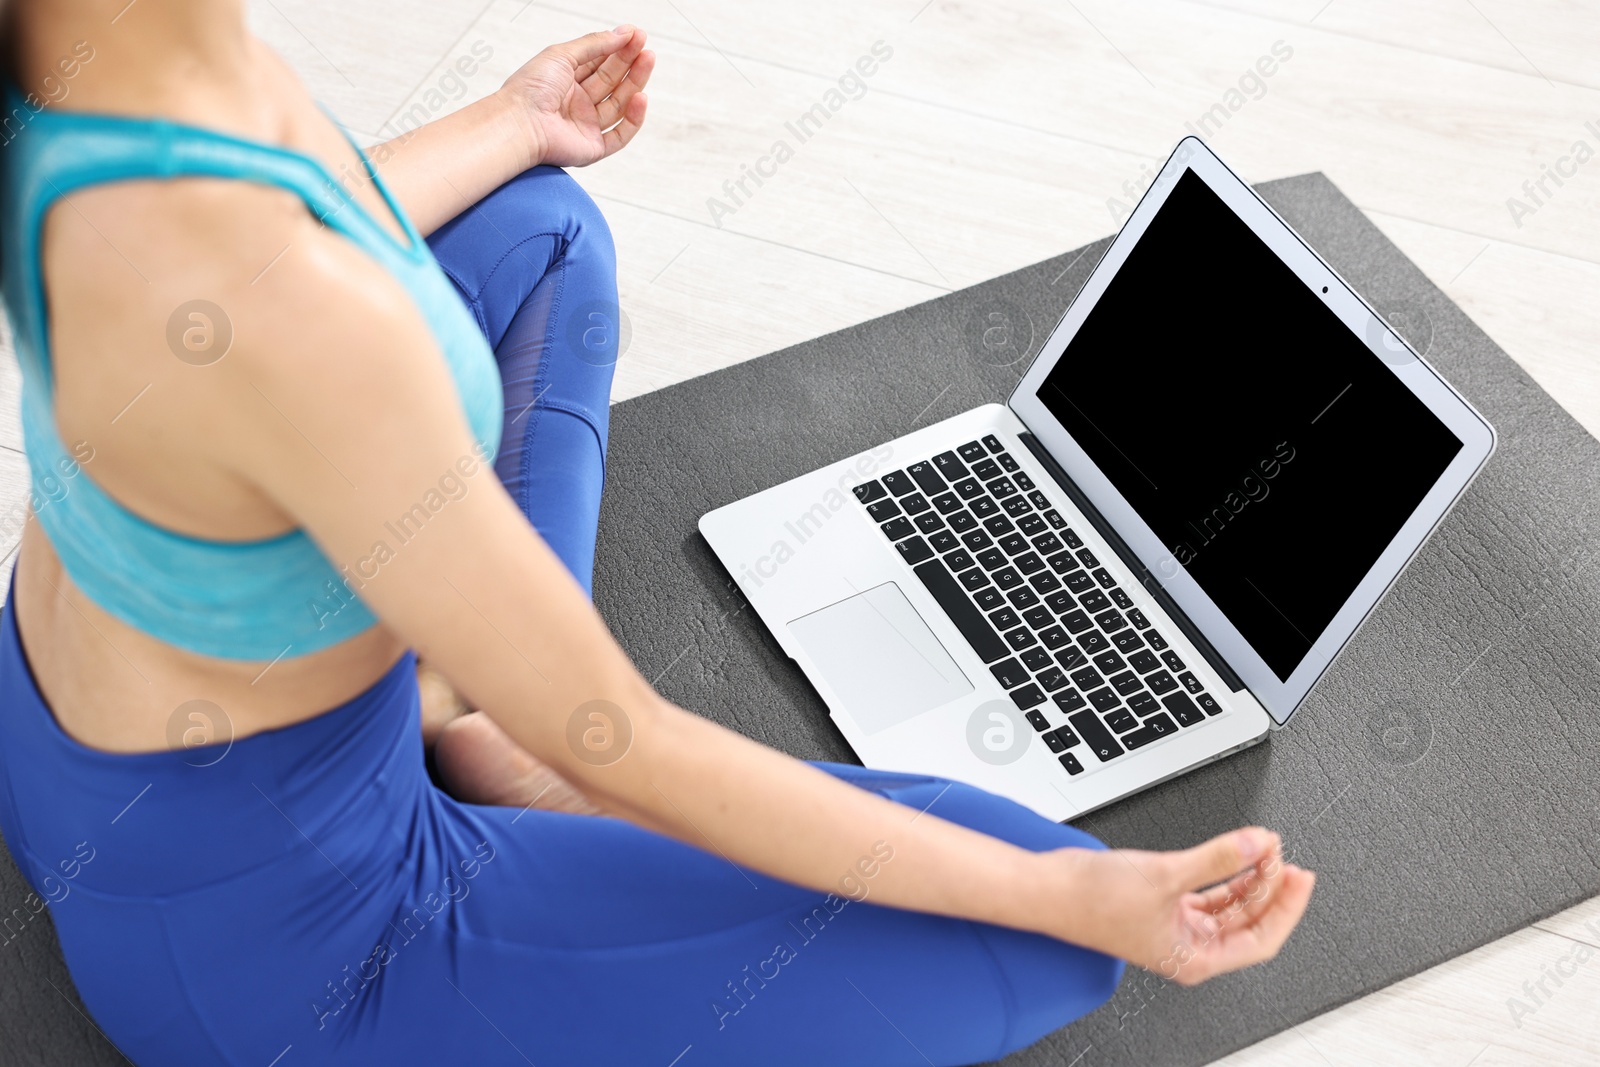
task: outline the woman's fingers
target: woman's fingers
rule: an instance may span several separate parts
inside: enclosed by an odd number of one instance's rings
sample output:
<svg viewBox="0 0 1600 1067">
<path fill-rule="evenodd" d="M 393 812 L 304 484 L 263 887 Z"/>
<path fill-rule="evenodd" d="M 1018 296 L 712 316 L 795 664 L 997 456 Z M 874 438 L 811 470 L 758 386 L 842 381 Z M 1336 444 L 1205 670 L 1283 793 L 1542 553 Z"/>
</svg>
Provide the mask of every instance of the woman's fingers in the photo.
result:
<svg viewBox="0 0 1600 1067">
<path fill-rule="evenodd" d="M 608 156 L 619 150 L 632 140 L 637 133 L 644 120 L 649 98 L 641 92 L 633 96 L 626 107 L 621 121 L 604 134 L 604 155 Z"/>
<path fill-rule="evenodd" d="M 597 112 L 602 130 L 609 127 L 622 117 L 630 100 L 646 86 L 654 65 L 655 53 L 648 51 L 639 54 L 624 78 L 612 94 L 597 105 Z"/>
<path fill-rule="evenodd" d="M 1179 886 L 1182 890 L 1196 890 L 1231 878 L 1245 869 L 1275 853 L 1279 846 L 1279 836 L 1261 827 L 1246 827 L 1216 837 L 1198 846 L 1173 854 Z"/>
<path fill-rule="evenodd" d="M 1250 922 L 1237 921 L 1221 924 L 1218 934 L 1179 973 L 1177 980 L 1188 985 L 1222 973 L 1265 961 L 1275 956 L 1305 912 L 1315 883 L 1315 874 L 1298 867 L 1285 864 L 1276 879 L 1275 890 L 1265 897 L 1258 912 Z"/>
<path fill-rule="evenodd" d="M 578 83 L 592 103 L 598 104 L 617 89 L 643 52 L 647 36 L 643 30 L 630 28 L 630 35 L 625 46 L 610 53 L 594 62 L 593 67 L 587 72 L 580 71 L 576 75 Z"/>
<path fill-rule="evenodd" d="M 612 30 L 594 32 L 573 40 L 552 46 L 548 50 L 562 55 L 572 64 L 576 77 L 581 80 L 586 70 L 591 73 L 608 57 L 629 45 L 636 36 L 643 36 L 633 26 L 624 25 Z"/>
</svg>

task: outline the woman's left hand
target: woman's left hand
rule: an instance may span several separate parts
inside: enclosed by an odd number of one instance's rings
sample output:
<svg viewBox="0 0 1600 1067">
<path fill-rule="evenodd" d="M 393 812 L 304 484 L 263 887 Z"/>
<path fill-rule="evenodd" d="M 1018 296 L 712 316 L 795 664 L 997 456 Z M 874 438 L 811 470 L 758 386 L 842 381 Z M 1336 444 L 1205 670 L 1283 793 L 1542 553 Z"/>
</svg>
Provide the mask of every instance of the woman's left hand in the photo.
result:
<svg viewBox="0 0 1600 1067">
<path fill-rule="evenodd" d="M 644 121 L 648 101 L 643 91 L 655 63 L 655 53 L 645 50 L 646 33 L 626 24 L 613 31 L 601 31 L 545 48 L 515 72 L 498 92 L 528 130 L 531 165 L 584 166 L 610 155 L 629 143 Z"/>
</svg>

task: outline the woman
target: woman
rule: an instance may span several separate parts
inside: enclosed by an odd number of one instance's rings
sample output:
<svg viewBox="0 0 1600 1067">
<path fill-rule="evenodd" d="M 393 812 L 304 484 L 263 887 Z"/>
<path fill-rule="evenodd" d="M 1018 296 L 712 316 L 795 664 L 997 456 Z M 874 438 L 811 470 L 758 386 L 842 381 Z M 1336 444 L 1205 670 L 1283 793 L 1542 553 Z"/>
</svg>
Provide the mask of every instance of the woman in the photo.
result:
<svg viewBox="0 0 1600 1067">
<path fill-rule="evenodd" d="M 546 48 L 486 99 L 362 158 L 279 60 L 248 34 L 240 0 L 10 0 L 6 24 L 10 91 L 4 150 L 4 287 L 24 377 L 24 432 L 36 488 L 0 642 L 0 829 L 28 880 L 47 898 L 76 986 L 103 1032 L 139 1063 L 967 1063 L 1022 1047 L 1106 1000 L 1127 960 L 1187 983 L 1273 956 L 1305 909 L 1313 876 L 1281 861 L 1276 835 L 1248 827 L 1180 853 L 1108 851 L 1090 837 L 962 784 L 792 760 L 674 706 L 655 694 L 610 637 L 587 597 L 605 441 L 615 295 L 611 242 L 599 212 L 562 170 L 620 151 L 643 123 L 653 55 L 630 26 Z M 441 792 L 426 773 L 415 655 L 426 671 Z M 434 715 L 454 687 L 477 713 Z"/>
</svg>

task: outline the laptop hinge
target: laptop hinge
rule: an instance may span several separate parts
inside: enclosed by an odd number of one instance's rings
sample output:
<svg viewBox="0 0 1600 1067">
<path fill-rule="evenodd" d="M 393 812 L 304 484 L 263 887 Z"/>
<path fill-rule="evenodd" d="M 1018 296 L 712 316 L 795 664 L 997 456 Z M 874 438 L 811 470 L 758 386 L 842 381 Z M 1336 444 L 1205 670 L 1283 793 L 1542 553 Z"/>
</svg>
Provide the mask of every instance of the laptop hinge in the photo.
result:
<svg viewBox="0 0 1600 1067">
<path fill-rule="evenodd" d="M 1195 625 L 1065 471 L 1031 432 L 1023 431 L 1017 435 L 1095 528 L 1100 535 L 1201 654 L 1231 691 L 1238 692 L 1246 688 L 1244 684 Z"/>
</svg>

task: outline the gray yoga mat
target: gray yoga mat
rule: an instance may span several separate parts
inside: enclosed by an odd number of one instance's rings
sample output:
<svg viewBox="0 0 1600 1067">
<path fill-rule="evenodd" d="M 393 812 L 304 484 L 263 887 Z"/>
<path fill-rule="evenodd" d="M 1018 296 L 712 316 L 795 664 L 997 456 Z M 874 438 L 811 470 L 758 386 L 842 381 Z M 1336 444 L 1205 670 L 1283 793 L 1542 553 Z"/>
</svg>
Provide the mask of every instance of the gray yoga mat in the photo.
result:
<svg viewBox="0 0 1600 1067">
<path fill-rule="evenodd" d="M 1275 962 L 1185 989 L 1132 970 L 1109 1005 L 1011 1058 L 1016 1065 L 1200 1064 L 1528 924 L 1600 891 L 1600 843 L 1592 778 L 1600 759 L 1599 685 L 1600 571 L 1592 566 L 1600 447 L 1413 266 L 1324 176 L 1314 174 L 1264 184 L 1262 194 L 1497 426 L 1501 444 L 1490 465 L 1287 729 L 1270 742 L 1082 819 L 1081 826 L 1117 847 L 1179 848 L 1245 822 L 1280 828 L 1292 857 L 1320 873 L 1318 892 L 1303 925 Z M 618 405 L 613 411 L 609 483 L 602 519 L 595 600 L 623 645 L 669 698 L 798 757 L 854 761 L 814 692 L 753 615 L 695 527 L 703 511 L 987 401 L 1002 400 L 1106 246 L 1101 242 L 966 290 Z M 122 1063 L 80 1010 L 46 915 L 0 946 L 0 1065 Z M 9 912 L 29 896 L 13 865 L 0 860 L 0 904 Z"/>
</svg>

